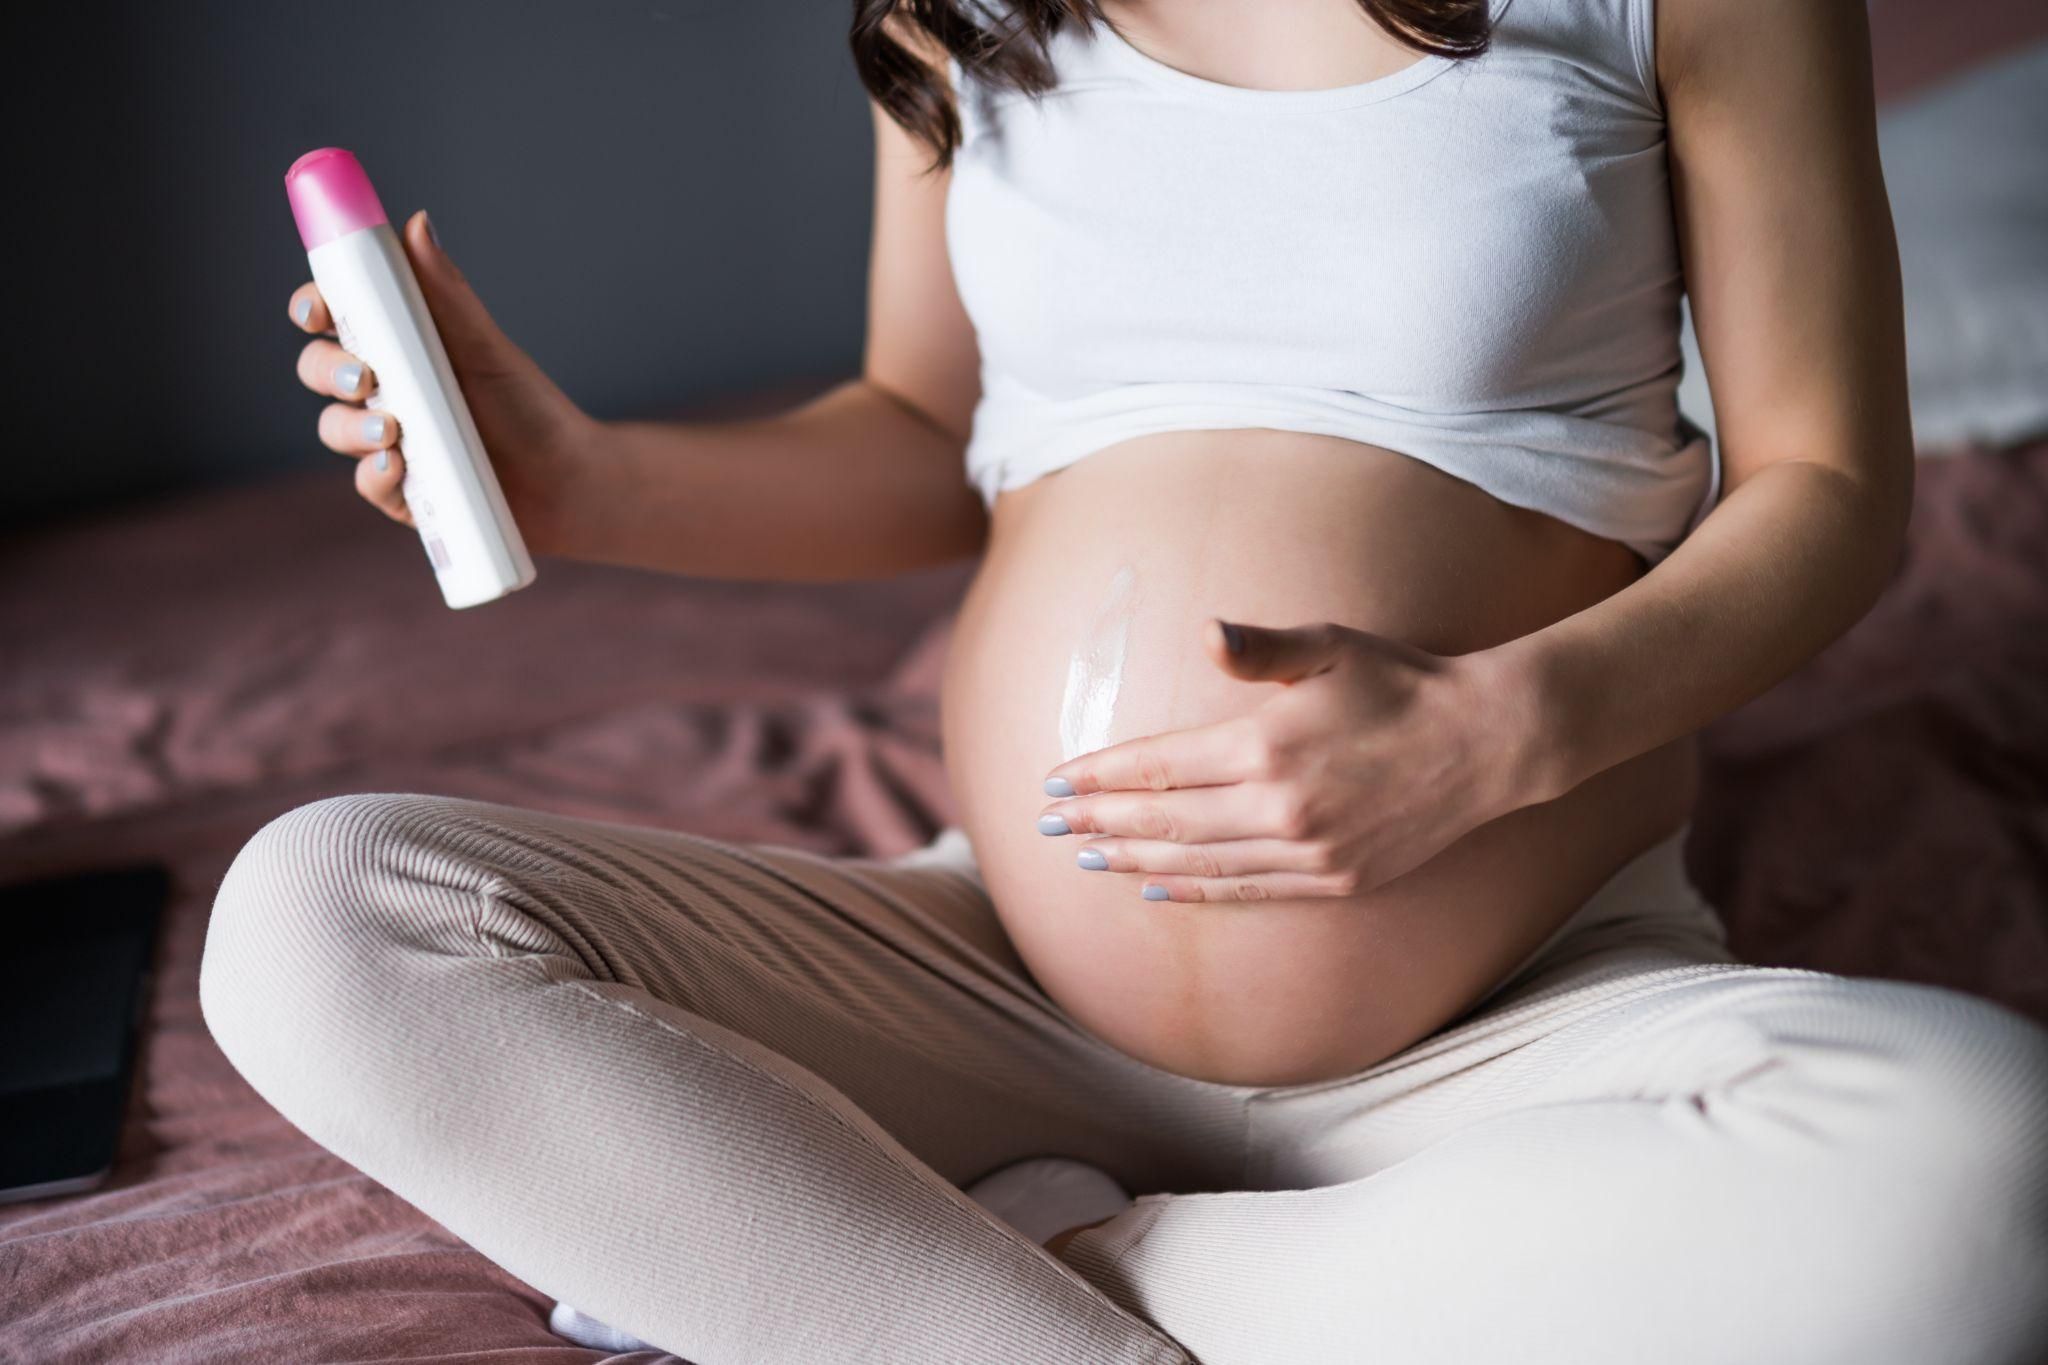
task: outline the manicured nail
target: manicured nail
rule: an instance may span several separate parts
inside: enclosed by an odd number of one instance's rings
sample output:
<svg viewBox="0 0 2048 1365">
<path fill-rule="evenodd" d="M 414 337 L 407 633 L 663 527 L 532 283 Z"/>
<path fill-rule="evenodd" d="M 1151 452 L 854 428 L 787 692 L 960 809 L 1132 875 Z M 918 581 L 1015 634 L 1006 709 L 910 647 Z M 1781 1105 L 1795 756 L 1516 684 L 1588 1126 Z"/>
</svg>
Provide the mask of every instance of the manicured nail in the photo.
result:
<svg viewBox="0 0 2048 1365">
<path fill-rule="evenodd" d="M 1064 778 L 1055 777 L 1044 780 L 1044 790 L 1047 795 L 1059 798 L 1071 797 L 1075 795 L 1075 790 L 1070 782 Z"/>
<path fill-rule="evenodd" d="M 1234 624 L 1227 622 L 1221 622 L 1221 628 L 1228 653 L 1235 655 L 1242 655 L 1244 648 L 1244 642 L 1241 630 Z"/>
<path fill-rule="evenodd" d="M 363 375 L 363 367 L 358 363 L 350 362 L 337 367 L 333 375 L 333 380 L 339 392 L 343 394 L 353 393 L 361 383 Z"/>
<path fill-rule="evenodd" d="M 423 211 L 422 217 L 431 242 L 437 250 L 441 250 L 441 242 L 431 216 Z"/>
<path fill-rule="evenodd" d="M 1067 821 L 1062 815 L 1049 814 L 1038 817 L 1037 826 L 1042 834 L 1050 836 L 1064 835 L 1072 833 Z"/>
<path fill-rule="evenodd" d="M 1108 866 L 1106 857 L 1100 850 L 1091 848 L 1084 848 L 1077 855 L 1078 866 L 1087 870 L 1107 870 Z"/>
<path fill-rule="evenodd" d="M 361 423 L 362 439 L 374 446 L 382 444 L 385 440 L 388 427 L 388 419 L 385 415 L 372 413 L 365 416 Z"/>
<path fill-rule="evenodd" d="M 299 324 L 304 325 L 309 322 L 312 305 L 312 300 L 310 296 L 302 296 L 295 301 L 292 310 L 292 316 Z"/>
<path fill-rule="evenodd" d="M 387 448 L 379 451 L 376 458 L 378 471 L 388 472 L 390 465 L 390 452 Z"/>
<path fill-rule="evenodd" d="M 1170 899 L 1170 893 L 1166 888 L 1155 885 L 1146 885 L 1142 891 L 1143 898 L 1149 901 L 1162 901 Z"/>
</svg>

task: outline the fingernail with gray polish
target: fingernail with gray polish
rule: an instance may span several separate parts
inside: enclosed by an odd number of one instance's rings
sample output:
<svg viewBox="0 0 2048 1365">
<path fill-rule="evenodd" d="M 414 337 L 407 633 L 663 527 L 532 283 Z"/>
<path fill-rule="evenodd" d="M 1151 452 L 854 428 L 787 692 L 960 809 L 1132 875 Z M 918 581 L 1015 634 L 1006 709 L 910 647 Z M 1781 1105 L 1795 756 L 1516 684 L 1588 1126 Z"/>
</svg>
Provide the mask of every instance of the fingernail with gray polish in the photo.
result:
<svg viewBox="0 0 2048 1365">
<path fill-rule="evenodd" d="M 1107 870 L 1108 866 L 1106 856 L 1098 849 L 1088 848 L 1080 851 L 1077 856 L 1077 862 L 1080 867 L 1087 870 Z"/>
<path fill-rule="evenodd" d="M 1041 833 L 1049 836 L 1064 835 L 1072 833 L 1067 820 L 1062 816 L 1055 814 L 1049 814 L 1038 817 L 1037 826 Z"/>
<path fill-rule="evenodd" d="M 351 362 L 340 366 L 334 371 L 333 380 L 339 392 L 346 394 L 355 392 L 363 378 L 363 367 L 358 363 Z"/>
<path fill-rule="evenodd" d="M 1166 888 L 1154 885 L 1149 885 L 1143 888 L 1142 894 L 1143 898 L 1149 901 L 1162 901 L 1170 899 L 1170 894 Z"/>
<path fill-rule="evenodd" d="M 293 317 L 299 324 L 303 325 L 309 322 L 312 304 L 311 297 L 300 297 L 293 306 Z"/>
<path fill-rule="evenodd" d="M 390 450 L 379 450 L 377 457 L 377 467 L 380 471 L 388 472 L 390 465 Z"/>
<path fill-rule="evenodd" d="M 363 419 L 361 429 L 363 439 L 373 445 L 382 444 L 386 437 L 388 418 L 381 414 L 368 414 Z"/>
<path fill-rule="evenodd" d="M 1073 797 L 1076 791 L 1067 779 L 1055 777 L 1046 779 L 1044 783 L 1044 790 L 1047 795 L 1058 798 Z"/>
</svg>

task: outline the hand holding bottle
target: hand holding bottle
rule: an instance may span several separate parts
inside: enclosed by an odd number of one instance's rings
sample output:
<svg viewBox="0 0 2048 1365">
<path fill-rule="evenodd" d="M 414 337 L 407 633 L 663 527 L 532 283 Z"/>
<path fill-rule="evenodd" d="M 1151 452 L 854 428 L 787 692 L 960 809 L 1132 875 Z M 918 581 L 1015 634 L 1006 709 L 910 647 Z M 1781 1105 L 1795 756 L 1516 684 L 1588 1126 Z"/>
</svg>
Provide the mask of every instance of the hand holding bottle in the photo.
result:
<svg viewBox="0 0 2048 1365">
<path fill-rule="evenodd" d="M 396 521 L 419 529 L 450 606 L 471 606 L 533 581 L 526 539 L 546 550 L 553 540 L 550 492 L 573 467 L 597 428 L 497 326 L 451 259 L 441 250 L 425 212 L 413 214 L 401 237 L 392 234 L 359 166 L 347 153 L 329 149 L 302 158 L 287 181 L 318 281 L 295 290 L 287 306 L 295 323 L 317 337 L 299 355 L 298 373 L 305 386 L 336 400 L 319 417 L 319 438 L 330 448 L 357 458 L 357 492 Z"/>
</svg>

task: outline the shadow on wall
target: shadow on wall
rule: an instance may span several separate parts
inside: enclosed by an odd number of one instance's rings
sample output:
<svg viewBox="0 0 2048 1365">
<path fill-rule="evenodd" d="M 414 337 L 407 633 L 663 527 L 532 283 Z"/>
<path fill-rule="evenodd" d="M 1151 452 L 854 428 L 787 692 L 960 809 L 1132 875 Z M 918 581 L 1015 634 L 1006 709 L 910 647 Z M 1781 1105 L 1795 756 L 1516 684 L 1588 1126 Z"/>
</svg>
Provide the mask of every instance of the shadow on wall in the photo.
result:
<svg viewBox="0 0 2048 1365">
<path fill-rule="evenodd" d="M 800 375 L 850 374 L 857 368 L 864 317 L 872 125 L 844 38 L 851 2 L 652 0 L 574 6 L 479 0 L 360 0 L 346 9 L 216 0 L 182 5 L 39 6 L 10 33 L 10 181 L 23 212 L 10 213 L 9 389 L 15 460 L 0 526 L 39 522 L 139 496 L 304 469 L 333 456 L 313 436 L 320 401 L 297 385 L 292 364 L 304 340 L 285 316 L 287 294 L 310 275 L 285 202 L 281 175 L 298 153 L 326 144 L 358 152 L 395 220 L 423 206 L 497 318 L 583 406 L 606 417 L 661 412 Z"/>
</svg>

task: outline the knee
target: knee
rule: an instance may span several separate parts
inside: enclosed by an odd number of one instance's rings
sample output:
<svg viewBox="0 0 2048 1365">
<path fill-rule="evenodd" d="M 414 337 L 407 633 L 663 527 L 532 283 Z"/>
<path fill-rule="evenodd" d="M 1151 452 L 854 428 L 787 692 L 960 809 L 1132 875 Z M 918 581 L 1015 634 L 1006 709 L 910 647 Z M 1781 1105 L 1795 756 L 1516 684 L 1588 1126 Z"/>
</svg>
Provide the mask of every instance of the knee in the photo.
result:
<svg viewBox="0 0 2048 1365">
<path fill-rule="evenodd" d="M 1897 1315 L 1888 1332 L 1894 1350 L 1924 1334 L 1917 1347 L 1935 1353 L 1876 1357 L 1997 1361 L 2034 1358 L 2016 1352 L 2048 1350 L 2048 1173 L 2048 1031 L 2011 1011 L 1952 990 L 1870 981 L 1867 1002 L 1886 1017 L 1861 1037 L 1865 1084 L 1846 1078 L 1841 1096 L 1864 1120 L 1837 1128 L 1804 1186 L 1818 1200 L 1812 1211 L 1829 1227 L 1850 1312 L 1868 1319 Z M 1873 1314 L 1868 1291 L 1876 1285 L 1890 1310 Z"/>
<path fill-rule="evenodd" d="M 407 884 L 433 875 L 421 866 L 443 798 L 393 793 L 336 795 L 295 807 L 267 822 L 238 852 L 216 891 L 203 949 L 199 981 L 202 1016 L 216 1041 L 251 1081 L 261 1086 L 258 1071 L 303 1065 L 303 1054 L 321 1028 L 374 1005 L 389 947 L 398 936 L 432 934 L 461 908 L 412 893 Z"/>
<path fill-rule="evenodd" d="M 2048 1352 L 2048 1195 L 2048 1030 L 2008 1009 L 1955 992 L 1929 990 L 1941 999 L 1944 1025 L 1954 1036 L 1915 1069 L 1914 1109 L 1929 1135 L 1925 1148 L 1952 1195 L 1952 1204 L 1930 1206 L 1926 1216 L 1947 1232 L 1959 1262 L 1972 1257 L 1985 1283 L 1968 1285 L 1959 1292 L 1986 1296 L 1985 1313 L 2023 1313 L 2033 1349 Z"/>
<path fill-rule="evenodd" d="M 1946 1190 L 1955 1207 L 1941 1217 L 1950 1222 L 1962 1208 L 2001 1209 L 2030 1218 L 2037 1234 L 2048 1211 L 2048 1030 L 2008 1009 L 1985 1000 L 1942 988 L 1885 982 L 1895 1024 L 1889 1044 L 1875 1048 L 1888 1059 L 1883 1084 L 1875 1088 L 1877 1125 L 1868 1144 L 1874 1155 L 1894 1157 L 1901 1179 L 1917 1175 L 1924 1186 Z"/>
</svg>

